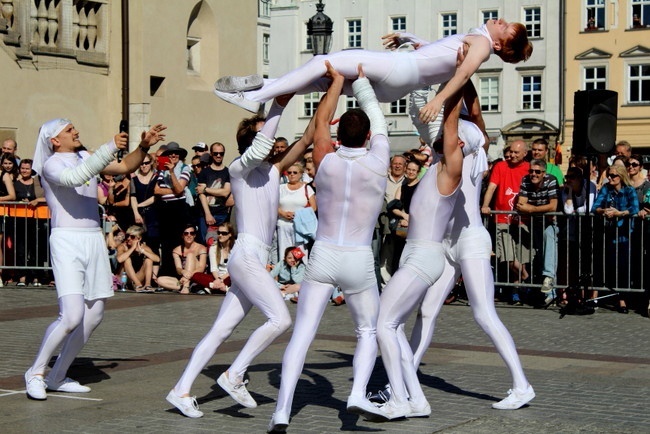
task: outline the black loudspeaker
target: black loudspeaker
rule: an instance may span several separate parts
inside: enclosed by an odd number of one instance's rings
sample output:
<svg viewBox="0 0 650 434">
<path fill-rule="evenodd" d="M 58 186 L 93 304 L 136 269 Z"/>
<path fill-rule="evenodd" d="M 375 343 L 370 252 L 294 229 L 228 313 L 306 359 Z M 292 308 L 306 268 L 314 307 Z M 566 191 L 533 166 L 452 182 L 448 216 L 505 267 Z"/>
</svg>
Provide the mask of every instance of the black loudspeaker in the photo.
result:
<svg viewBox="0 0 650 434">
<path fill-rule="evenodd" d="M 618 93 L 610 90 L 588 90 L 586 91 L 576 91 L 574 95 L 574 122 L 572 155 L 580 154 L 607 153 L 614 147 L 616 140 Z"/>
</svg>

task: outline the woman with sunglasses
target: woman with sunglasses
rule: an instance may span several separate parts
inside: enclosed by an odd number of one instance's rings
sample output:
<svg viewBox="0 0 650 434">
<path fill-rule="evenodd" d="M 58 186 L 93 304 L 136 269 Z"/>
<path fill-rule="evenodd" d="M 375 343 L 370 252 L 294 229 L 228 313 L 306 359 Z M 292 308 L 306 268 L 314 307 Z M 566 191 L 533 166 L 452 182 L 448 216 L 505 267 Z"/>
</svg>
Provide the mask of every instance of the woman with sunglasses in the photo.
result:
<svg viewBox="0 0 650 434">
<path fill-rule="evenodd" d="M 609 265 L 605 274 L 605 285 L 612 289 L 629 287 L 628 265 L 629 259 L 629 236 L 634 221 L 629 217 L 639 212 L 639 204 L 636 192 L 632 186 L 625 166 L 621 165 L 612 165 L 606 170 L 608 182 L 603 185 L 594 202 L 591 211 L 604 217 L 604 232 L 605 244 L 603 260 L 604 264 L 594 264 L 594 270 L 605 270 L 605 264 Z M 618 311 L 627 315 L 628 311 L 624 297 L 620 294 Z M 610 266 L 615 263 L 615 267 Z"/>
<path fill-rule="evenodd" d="M 216 237 L 214 237 L 215 232 L 209 232 L 207 240 L 209 245 L 208 252 L 208 256 L 210 272 L 195 273 L 191 279 L 193 284 L 194 282 L 203 288 L 197 292 L 201 294 L 205 293 L 210 294 L 215 290 L 224 293 L 228 292 L 231 282 L 230 276 L 227 269 L 227 265 L 230 253 L 235 244 L 236 234 L 233 226 L 229 222 L 225 222 L 218 226 L 216 233 Z"/>
<path fill-rule="evenodd" d="M 177 291 L 181 294 L 190 294 L 191 279 L 195 273 L 201 273 L 205 271 L 207 259 L 207 247 L 197 242 L 196 243 L 197 229 L 192 225 L 187 225 L 182 233 L 182 244 L 173 249 L 172 253 L 177 276 L 159 276 L 157 280 L 160 287 L 173 291 Z"/>
<path fill-rule="evenodd" d="M 17 176 L 17 170 L 16 161 L 13 155 L 4 152 L 0 158 L 0 202 L 16 201 L 16 195 L 14 185 L 14 181 Z M 4 257 L 3 257 L 5 238 L 5 230 L 12 226 L 6 217 L 1 219 L 0 228 L 0 265 L 4 265 Z M 0 209 L 4 209 L 4 216 L 8 216 L 8 208 L 0 207 Z"/>
<path fill-rule="evenodd" d="M 315 211 L 316 209 L 316 199 L 314 190 L 302 180 L 304 169 L 301 163 L 295 163 L 289 167 L 286 173 L 288 178 L 288 182 L 280 185 L 279 192 L 280 190 L 278 210 L 277 231 L 278 258 L 284 258 L 284 253 L 289 246 L 295 246 L 296 244 L 294 225 L 295 212 L 301 208 L 310 207 Z"/>
<path fill-rule="evenodd" d="M 151 283 L 153 276 L 153 266 L 160 261 L 160 257 L 148 246 L 143 242 L 142 237 L 145 231 L 141 226 L 133 225 L 127 229 L 126 234 L 125 241 L 117 247 L 117 260 L 127 275 L 128 281 L 132 283 L 136 292 L 154 292 Z"/>
<path fill-rule="evenodd" d="M 156 161 L 155 154 L 151 153 L 145 157 L 132 179 L 130 197 L 135 224 L 143 226 L 146 228 L 144 235 L 147 244 L 154 252 L 158 252 L 160 247 L 160 236 L 157 213 L 154 204 L 156 196 L 154 192 L 157 181 L 157 175 L 153 162 Z M 154 273 L 157 274 L 158 263 L 154 265 Z"/>
<path fill-rule="evenodd" d="M 639 203 L 639 208 L 638 215 L 641 219 L 645 219 L 650 213 L 650 206 L 645 199 L 650 193 L 650 181 L 644 176 L 641 156 L 633 153 L 624 164 L 630 179 L 631 186 L 635 189 Z M 648 235 L 647 229 L 650 227 L 649 222 L 645 222 L 637 220 L 632 232 L 631 241 L 632 251 L 631 260 L 632 284 L 638 289 L 641 285 L 641 269 L 643 268 L 644 248 L 644 240 L 648 240 L 644 236 L 643 231 L 646 230 L 645 235 Z"/>
</svg>

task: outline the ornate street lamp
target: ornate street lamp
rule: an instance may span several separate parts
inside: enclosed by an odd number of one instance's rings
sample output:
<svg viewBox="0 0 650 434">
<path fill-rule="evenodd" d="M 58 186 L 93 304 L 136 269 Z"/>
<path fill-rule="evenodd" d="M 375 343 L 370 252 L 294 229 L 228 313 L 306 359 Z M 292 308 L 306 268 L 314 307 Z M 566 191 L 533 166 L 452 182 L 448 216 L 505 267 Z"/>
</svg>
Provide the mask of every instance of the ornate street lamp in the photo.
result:
<svg viewBox="0 0 650 434">
<path fill-rule="evenodd" d="M 332 40 L 331 38 L 333 25 L 333 21 L 328 16 L 323 13 L 324 5 L 321 0 L 316 4 L 317 12 L 307 23 L 307 33 L 311 40 L 313 55 L 327 54 L 331 47 Z"/>
</svg>

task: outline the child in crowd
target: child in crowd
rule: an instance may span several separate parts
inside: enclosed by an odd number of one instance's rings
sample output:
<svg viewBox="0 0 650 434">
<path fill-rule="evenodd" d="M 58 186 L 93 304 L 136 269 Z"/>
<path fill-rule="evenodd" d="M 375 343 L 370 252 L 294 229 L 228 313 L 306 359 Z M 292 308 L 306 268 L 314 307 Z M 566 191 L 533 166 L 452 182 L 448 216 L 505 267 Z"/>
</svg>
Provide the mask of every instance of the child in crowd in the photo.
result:
<svg viewBox="0 0 650 434">
<path fill-rule="evenodd" d="M 300 285 L 304 277 L 306 267 L 302 260 L 305 254 L 299 247 L 291 246 L 285 249 L 284 259 L 280 262 L 271 270 L 271 274 L 277 281 L 283 297 L 287 300 L 297 301 L 297 295 L 300 289 Z"/>
</svg>

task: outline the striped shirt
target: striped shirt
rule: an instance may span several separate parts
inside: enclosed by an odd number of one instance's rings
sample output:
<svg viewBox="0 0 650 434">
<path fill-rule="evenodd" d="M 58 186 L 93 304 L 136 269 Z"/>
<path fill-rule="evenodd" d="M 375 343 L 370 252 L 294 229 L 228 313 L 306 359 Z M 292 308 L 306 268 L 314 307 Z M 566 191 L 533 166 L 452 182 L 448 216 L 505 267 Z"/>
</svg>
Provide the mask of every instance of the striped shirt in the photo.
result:
<svg viewBox="0 0 650 434">
<path fill-rule="evenodd" d="M 188 185 L 191 178 L 191 170 L 190 166 L 180 163 L 175 166 L 174 171 L 176 176 L 179 181 L 184 180 L 186 181 L 186 185 Z M 162 188 L 172 188 L 171 177 L 169 171 L 159 171 L 156 182 L 158 186 Z M 172 193 L 162 195 L 161 198 L 164 201 L 169 201 L 185 199 L 185 188 L 179 196 Z"/>
</svg>

